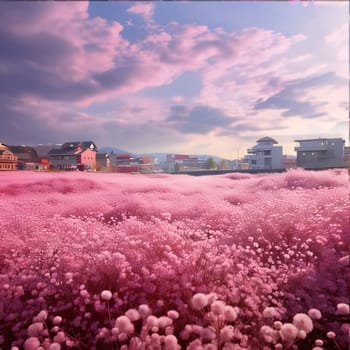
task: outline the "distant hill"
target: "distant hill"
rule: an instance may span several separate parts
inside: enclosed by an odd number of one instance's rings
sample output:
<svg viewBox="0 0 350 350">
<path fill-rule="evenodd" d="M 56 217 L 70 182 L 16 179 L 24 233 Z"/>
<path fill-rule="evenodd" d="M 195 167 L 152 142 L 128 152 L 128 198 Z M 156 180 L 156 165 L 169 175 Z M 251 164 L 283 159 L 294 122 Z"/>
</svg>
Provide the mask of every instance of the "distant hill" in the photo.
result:
<svg viewBox="0 0 350 350">
<path fill-rule="evenodd" d="M 98 152 L 101 153 L 111 153 L 113 152 L 115 154 L 130 154 L 134 156 L 136 156 L 137 155 L 133 153 L 126 150 L 118 149 L 120 148 L 110 147 L 101 147 L 103 148 L 98 148 Z"/>
</svg>

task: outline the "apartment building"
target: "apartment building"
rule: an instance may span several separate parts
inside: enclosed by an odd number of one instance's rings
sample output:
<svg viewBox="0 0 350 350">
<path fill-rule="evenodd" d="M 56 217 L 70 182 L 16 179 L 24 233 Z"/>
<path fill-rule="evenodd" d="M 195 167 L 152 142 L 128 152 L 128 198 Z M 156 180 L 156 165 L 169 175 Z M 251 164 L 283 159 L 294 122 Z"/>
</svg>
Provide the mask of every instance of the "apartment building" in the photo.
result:
<svg viewBox="0 0 350 350">
<path fill-rule="evenodd" d="M 269 137 L 264 137 L 257 140 L 255 145 L 247 150 L 248 154 L 244 157 L 243 161 L 249 164 L 249 169 L 283 169 L 283 146 L 275 146 L 279 142 Z"/>
<path fill-rule="evenodd" d="M 345 141 L 341 138 L 320 138 L 316 139 L 306 139 L 294 140 L 299 143 L 299 147 L 295 147 L 295 151 L 297 152 L 297 165 L 298 167 L 319 169 L 323 168 L 344 167 L 344 147 Z"/>
</svg>

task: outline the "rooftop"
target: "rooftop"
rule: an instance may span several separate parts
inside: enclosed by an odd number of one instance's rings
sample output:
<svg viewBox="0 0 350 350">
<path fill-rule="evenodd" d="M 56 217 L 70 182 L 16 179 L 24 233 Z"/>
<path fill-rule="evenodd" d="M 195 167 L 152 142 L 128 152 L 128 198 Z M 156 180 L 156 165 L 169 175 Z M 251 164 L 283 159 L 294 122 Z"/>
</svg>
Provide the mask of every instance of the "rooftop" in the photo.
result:
<svg viewBox="0 0 350 350">
<path fill-rule="evenodd" d="M 256 141 L 257 143 L 264 142 L 272 142 L 273 144 L 277 144 L 279 143 L 275 140 L 269 137 L 264 137 L 262 138 L 261 138 Z"/>
<path fill-rule="evenodd" d="M 315 141 L 331 141 L 329 140 L 333 141 L 337 140 L 338 141 L 340 140 L 344 142 L 345 144 L 345 140 L 344 140 L 341 138 L 317 138 L 315 139 L 302 139 L 294 140 L 294 142 L 298 142 Z"/>
</svg>

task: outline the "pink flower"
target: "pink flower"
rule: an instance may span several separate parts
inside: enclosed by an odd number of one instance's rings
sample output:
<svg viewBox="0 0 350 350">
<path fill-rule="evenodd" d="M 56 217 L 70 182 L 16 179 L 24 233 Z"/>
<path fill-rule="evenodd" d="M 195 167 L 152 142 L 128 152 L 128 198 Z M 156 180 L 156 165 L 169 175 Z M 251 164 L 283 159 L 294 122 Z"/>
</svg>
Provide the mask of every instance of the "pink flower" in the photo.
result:
<svg viewBox="0 0 350 350">
<path fill-rule="evenodd" d="M 302 330 L 306 332 L 306 333 L 310 333 L 313 329 L 313 324 L 312 320 L 307 314 L 303 313 L 297 313 L 293 318 L 293 324 L 300 330 Z"/>
<path fill-rule="evenodd" d="M 284 324 L 283 324 L 279 332 L 280 332 L 281 338 L 287 342 L 290 343 L 294 342 L 298 334 L 298 329 L 294 326 L 295 325 L 290 323 L 286 323 Z"/>
<path fill-rule="evenodd" d="M 111 300 L 113 295 L 112 295 L 111 291 L 107 290 L 103 290 L 105 291 L 102 291 L 100 295 L 102 300 L 108 301 Z"/>
<path fill-rule="evenodd" d="M 196 310 L 200 310 L 204 308 L 204 307 L 208 305 L 208 299 L 206 295 L 202 293 L 198 293 L 194 295 L 193 294 L 192 301 L 192 307 Z"/>
</svg>

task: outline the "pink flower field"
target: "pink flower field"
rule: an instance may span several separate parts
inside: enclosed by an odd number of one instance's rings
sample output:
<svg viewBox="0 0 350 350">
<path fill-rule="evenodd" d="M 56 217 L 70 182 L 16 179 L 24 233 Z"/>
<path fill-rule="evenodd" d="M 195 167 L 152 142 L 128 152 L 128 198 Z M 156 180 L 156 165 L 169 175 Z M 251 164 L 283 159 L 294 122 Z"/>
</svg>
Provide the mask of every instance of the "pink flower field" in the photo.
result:
<svg viewBox="0 0 350 350">
<path fill-rule="evenodd" d="M 350 244 L 349 221 L 349 188 L 347 170 L 312 171 L 292 170 L 282 174 L 254 175 L 240 174 L 194 177 L 182 175 L 133 175 L 90 173 L 56 173 L 8 172 L 0 174 L 0 349 L 50 349 L 140 349 L 188 350 L 289 349 L 349 349 Z"/>
</svg>

